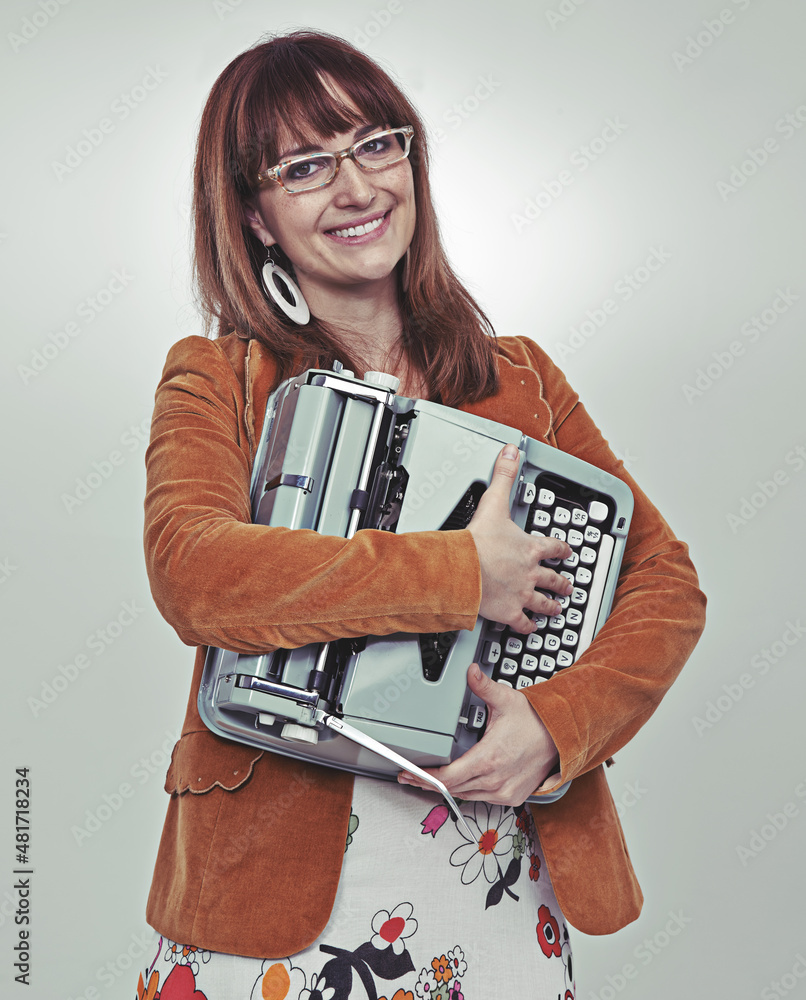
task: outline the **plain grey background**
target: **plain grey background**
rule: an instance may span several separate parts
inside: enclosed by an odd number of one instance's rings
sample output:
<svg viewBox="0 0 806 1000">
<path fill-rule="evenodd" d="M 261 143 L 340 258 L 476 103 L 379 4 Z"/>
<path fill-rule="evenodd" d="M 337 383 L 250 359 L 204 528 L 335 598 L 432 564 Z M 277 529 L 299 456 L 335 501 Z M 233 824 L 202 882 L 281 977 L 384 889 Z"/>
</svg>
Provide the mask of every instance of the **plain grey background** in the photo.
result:
<svg viewBox="0 0 806 1000">
<path fill-rule="evenodd" d="M 251 0 L 103 3 L 98 0 L 15 0 L 3 6 L 4 181 L 0 223 L 6 363 L 3 367 L 4 485 L 0 586 L 5 655 L 0 786 L 0 973 L 6 995 L 79 1000 L 93 986 L 104 1000 L 132 997 L 141 964 L 145 900 L 166 802 L 162 776 L 183 715 L 192 658 L 151 604 L 141 551 L 144 437 L 161 365 L 171 342 L 200 329 L 189 288 L 189 177 L 198 115 L 215 77 L 232 58 L 267 32 L 312 25 L 356 42 L 401 81 L 432 127 L 434 189 L 450 257 L 503 334 L 526 334 L 543 345 L 565 371 L 617 452 L 691 549 L 710 600 L 706 635 L 654 718 L 617 759 L 608 775 L 647 900 L 640 920 L 608 939 L 572 934 L 580 998 L 806 997 L 805 845 L 803 525 L 806 479 L 803 375 L 806 86 L 802 50 L 806 10 L 798 0 L 458 2 L 301 0 L 294 6 Z M 13 983 L 14 767 L 30 766 L 33 794 L 32 986 Z"/>
</svg>

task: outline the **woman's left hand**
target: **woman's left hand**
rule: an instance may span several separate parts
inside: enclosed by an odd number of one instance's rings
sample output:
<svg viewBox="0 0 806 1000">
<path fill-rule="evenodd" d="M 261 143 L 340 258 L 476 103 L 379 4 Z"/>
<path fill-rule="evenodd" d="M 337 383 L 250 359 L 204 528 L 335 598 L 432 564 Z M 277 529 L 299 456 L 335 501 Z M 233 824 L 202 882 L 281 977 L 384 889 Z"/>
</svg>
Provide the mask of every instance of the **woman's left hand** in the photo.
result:
<svg viewBox="0 0 806 1000">
<path fill-rule="evenodd" d="M 521 804 L 552 774 L 559 771 L 557 748 L 547 729 L 526 698 L 519 692 L 490 680 L 474 662 L 468 670 L 468 683 L 472 691 L 485 701 L 488 709 L 488 720 L 485 733 L 479 743 L 449 765 L 425 770 L 444 783 L 452 795 L 468 800 L 479 800 L 497 804 L 516 806 Z M 430 790 L 434 789 L 407 772 L 401 772 L 397 781 Z"/>
</svg>

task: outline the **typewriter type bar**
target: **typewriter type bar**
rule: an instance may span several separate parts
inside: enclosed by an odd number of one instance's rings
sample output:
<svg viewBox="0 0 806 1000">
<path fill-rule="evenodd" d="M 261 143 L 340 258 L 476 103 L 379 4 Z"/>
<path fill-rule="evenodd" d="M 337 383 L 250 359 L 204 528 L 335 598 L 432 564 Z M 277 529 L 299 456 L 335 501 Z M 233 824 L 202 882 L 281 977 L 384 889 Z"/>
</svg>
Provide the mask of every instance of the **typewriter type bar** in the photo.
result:
<svg viewBox="0 0 806 1000">
<path fill-rule="evenodd" d="M 544 681 L 573 664 L 590 644 L 610 611 L 633 506 L 630 490 L 618 478 L 506 426 L 430 402 L 397 396 L 393 377 L 380 375 L 386 383 L 355 379 L 349 373 L 312 370 L 282 384 L 270 399 L 252 476 L 252 521 L 346 537 L 366 528 L 391 531 L 450 530 L 466 527 L 490 478 L 494 462 L 504 444 L 515 443 L 522 455 L 520 476 L 512 495 L 511 516 L 522 530 L 564 538 L 573 554 L 554 567 L 575 584 L 557 616 L 535 616 L 536 630 L 526 637 L 480 617 L 472 630 L 424 635 L 373 636 L 257 655 L 244 655 L 212 648 L 208 652 L 199 697 L 201 718 L 217 734 L 282 754 L 374 777 L 395 778 L 401 767 L 412 769 L 445 765 L 472 747 L 483 733 L 487 710 L 467 689 L 466 669 L 475 660 L 492 679 L 519 689 Z M 566 787 L 535 801 L 552 802 Z"/>
</svg>

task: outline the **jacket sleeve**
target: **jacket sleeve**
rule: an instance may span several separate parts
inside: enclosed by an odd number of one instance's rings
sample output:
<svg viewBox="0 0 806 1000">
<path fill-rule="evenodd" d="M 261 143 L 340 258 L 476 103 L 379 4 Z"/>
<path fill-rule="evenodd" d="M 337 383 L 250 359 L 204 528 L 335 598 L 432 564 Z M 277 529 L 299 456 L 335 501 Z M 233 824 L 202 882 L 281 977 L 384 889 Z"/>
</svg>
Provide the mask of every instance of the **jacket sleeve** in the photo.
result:
<svg viewBox="0 0 806 1000">
<path fill-rule="evenodd" d="M 624 480 L 633 492 L 635 507 L 612 611 L 593 643 L 575 664 L 556 675 L 550 682 L 527 688 L 524 692 L 551 734 L 559 751 L 563 782 L 600 765 L 626 744 L 649 718 L 691 654 L 704 626 L 705 600 L 685 544 L 675 537 L 668 525 L 615 456 L 561 372 L 540 349 L 530 343 L 553 415 L 552 431 L 558 447 Z"/>
<path fill-rule="evenodd" d="M 244 414 L 246 407 L 244 385 L 217 342 L 191 336 L 171 349 L 156 396 L 150 444 L 146 455 L 145 550 L 151 588 L 157 607 L 186 644 L 213 645 L 248 654 L 344 637 L 473 628 L 480 600 L 480 572 L 473 537 L 466 531 L 400 534 L 363 529 L 350 541 L 309 531 L 250 524 L 249 493 L 251 466 Z"/>
</svg>

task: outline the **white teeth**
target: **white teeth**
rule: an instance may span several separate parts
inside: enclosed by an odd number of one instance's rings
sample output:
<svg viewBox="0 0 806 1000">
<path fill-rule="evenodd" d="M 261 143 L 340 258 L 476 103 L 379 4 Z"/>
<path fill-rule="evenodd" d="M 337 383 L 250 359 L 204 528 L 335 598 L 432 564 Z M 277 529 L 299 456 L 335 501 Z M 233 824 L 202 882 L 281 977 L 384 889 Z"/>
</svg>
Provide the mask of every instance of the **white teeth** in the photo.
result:
<svg viewBox="0 0 806 1000">
<path fill-rule="evenodd" d="M 338 237 L 344 238 L 364 235 L 376 229 L 382 222 L 384 217 L 382 216 L 377 219 L 365 224 L 354 227 L 350 227 L 346 229 L 334 230 L 334 234 Z"/>
</svg>

